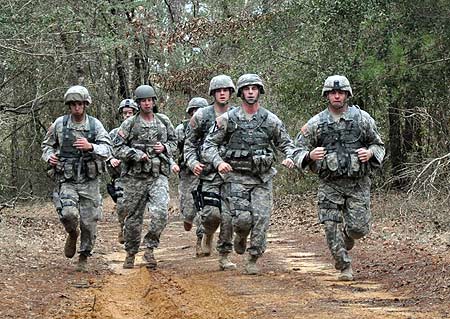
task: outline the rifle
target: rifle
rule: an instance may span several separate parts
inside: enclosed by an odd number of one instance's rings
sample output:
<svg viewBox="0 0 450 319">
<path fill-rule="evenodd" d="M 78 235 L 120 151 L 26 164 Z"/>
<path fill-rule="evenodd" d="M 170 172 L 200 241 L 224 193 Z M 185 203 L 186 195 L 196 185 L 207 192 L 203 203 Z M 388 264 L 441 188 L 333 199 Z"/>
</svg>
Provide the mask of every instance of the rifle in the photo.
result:
<svg viewBox="0 0 450 319">
<path fill-rule="evenodd" d="M 221 199 L 220 195 L 212 192 L 203 192 L 202 189 L 202 180 L 200 180 L 199 184 L 196 190 L 191 191 L 192 197 L 193 195 L 194 205 L 197 210 L 197 211 L 201 211 L 205 206 L 213 206 L 218 208 L 221 214 L 222 210 L 221 201 Z"/>
<path fill-rule="evenodd" d="M 201 189 L 200 191 L 198 187 L 196 190 L 192 190 L 191 193 L 194 201 L 194 205 L 197 211 L 202 211 L 202 210 L 204 207 L 204 203 L 202 194 Z"/>
<path fill-rule="evenodd" d="M 60 218 L 62 218 L 62 213 L 61 215 L 62 209 L 62 204 L 60 198 L 58 188 L 57 190 L 56 186 L 52 193 L 52 197 L 53 203 Z"/>
<path fill-rule="evenodd" d="M 117 199 L 118 197 L 116 191 L 115 183 L 113 179 L 111 182 L 106 185 L 108 194 L 109 194 L 112 199 L 113 199 L 114 203 L 117 203 Z"/>
</svg>

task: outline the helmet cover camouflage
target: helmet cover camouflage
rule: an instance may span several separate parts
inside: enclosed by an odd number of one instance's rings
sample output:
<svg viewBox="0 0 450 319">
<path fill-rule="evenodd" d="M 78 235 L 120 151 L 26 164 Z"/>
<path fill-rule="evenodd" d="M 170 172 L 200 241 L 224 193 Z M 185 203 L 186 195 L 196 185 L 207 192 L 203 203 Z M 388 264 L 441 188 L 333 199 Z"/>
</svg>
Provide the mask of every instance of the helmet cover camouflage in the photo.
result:
<svg viewBox="0 0 450 319">
<path fill-rule="evenodd" d="M 140 110 L 139 109 L 136 103 L 133 99 L 125 99 L 121 101 L 119 107 L 118 106 L 118 111 L 119 113 L 123 111 L 121 110 L 126 107 L 131 108 L 136 111 Z"/>
<path fill-rule="evenodd" d="M 215 90 L 222 88 L 227 88 L 231 89 L 231 93 L 235 92 L 236 89 L 234 84 L 232 80 L 229 76 L 225 75 L 220 75 L 213 77 L 210 82 L 208 94 L 211 96 Z"/>
<path fill-rule="evenodd" d="M 85 87 L 78 85 L 76 85 L 69 88 L 64 95 L 64 102 L 65 104 L 69 104 L 71 102 L 76 102 L 74 101 L 82 102 L 86 102 L 89 104 L 93 103 L 90 95 L 88 91 Z"/>
<path fill-rule="evenodd" d="M 200 108 L 205 107 L 209 105 L 206 99 L 199 97 L 195 97 L 190 100 L 186 109 L 186 113 L 189 113 L 189 111 L 196 108 Z"/>
<path fill-rule="evenodd" d="M 325 96 L 327 92 L 334 90 L 348 91 L 349 95 L 349 96 L 353 96 L 352 91 L 349 80 L 344 76 L 338 75 L 332 75 L 334 76 L 330 76 L 325 80 L 323 89 L 322 90 L 322 96 Z"/>
<path fill-rule="evenodd" d="M 242 88 L 246 86 L 253 85 L 257 85 L 259 88 L 260 93 L 263 94 L 265 93 L 264 85 L 261 78 L 256 74 L 245 74 L 240 77 L 239 78 L 237 82 L 237 96 L 239 97 L 241 96 Z"/>
</svg>

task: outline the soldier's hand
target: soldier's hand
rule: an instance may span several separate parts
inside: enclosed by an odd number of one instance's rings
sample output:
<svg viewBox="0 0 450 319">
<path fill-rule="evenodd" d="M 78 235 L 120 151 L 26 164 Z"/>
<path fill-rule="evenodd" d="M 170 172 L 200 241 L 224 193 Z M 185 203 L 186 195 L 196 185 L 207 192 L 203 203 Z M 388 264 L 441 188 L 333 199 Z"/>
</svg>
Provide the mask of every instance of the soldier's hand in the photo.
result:
<svg viewBox="0 0 450 319">
<path fill-rule="evenodd" d="M 286 158 L 288 159 L 286 159 L 282 161 L 282 165 L 283 165 L 288 168 L 291 169 L 295 166 L 295 165 L 292 159 Z"/>
<path fill-rule="evenodd" d="M 173 164 L 171 168 L 171 169 L 174 174 L 178 174 L 180 172 L 180 168 L 177 164 Z"/>
<path fill-rule="evenodd" d="M 373 155 L 373 152 L 369 149 L 364 148 L 360 148 L 356 150 L 356 151 L 358 155 L 359 160 L 363 163 L 368 162 Z"/>
<path fill-rule="evenodd" d="M 82 137 L 78 138 L 77 138 L 73 144 L 73 146 L 79 150 L 84 151 L 89 151 L 93 150 L 93 146 L 86 138 Z"/>
<path fill-rule="evenodd" d="M 147 154 L 145 152 L 140 159 L 140 161 L 149 161 L 149 158 Z"/>
<path fill-rule="evenodd" d="M 193 171 L 194 175 L 199 176 L 200 176 L 205 166 L 204 164 L 200 163 L 199 163 L 195 165 Z"/>
<path fill-rule="evenodd" d="M 57 155 L 56 154 L 52 154 L 49 159 L 48 162 L 50 165 L 54 167 L 57 166 L 59 160 Z"/>
<path fill-rule="evenodd" d="M 222 164 L 221 162 L 217 168 L 219 172 L 220 173 L 224 174 L 232 171 L 233 170 L 230 164 L 226 163 L 227 162 L 222 162 Z"/>
<path fill-rule="evenodd" d="M 165 147 L 162 143 L 158 142 L 153 146 L 153 151 L 154 149 L 155 153 L 159 154 L 165 151 Z"/>
<path fill-rule="evenodd" d="M 315 161 L 319 160 L 323 160 L 325 156 L 326 152 L 325 148 L 323 147 L 317 147 L 310 151 L 309 156 L 311 160 Z"/>
<path fill-rule="evenodd" d="M 110 161 L 111 166 L 113 167 L 117 167 L 121 164 L 121 160 L 114 158 L 113 157 Z"/>
</svg>

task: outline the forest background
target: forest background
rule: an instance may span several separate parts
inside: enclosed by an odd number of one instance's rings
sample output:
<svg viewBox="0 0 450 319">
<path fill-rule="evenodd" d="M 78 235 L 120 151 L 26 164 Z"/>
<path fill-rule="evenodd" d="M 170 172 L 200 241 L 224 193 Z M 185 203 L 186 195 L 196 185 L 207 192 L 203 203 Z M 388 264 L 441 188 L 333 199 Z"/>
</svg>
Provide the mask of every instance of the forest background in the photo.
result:
<svg viewBox="0 0 450 319">
<path fill-rule="evenodd" d="M 93 98 L 89 113 L 101 120 L 108 131 L 120 124 L 117 108 L 121 99 L 130 97 L 139 84 L 151 84 L 157 89 L 159 110 L 169 116 L 175 126 L 183 120 L 187 103 L 194 95 L 212 100 L 206 95 L 210 79 L 217 74 L 228 74 L 235 80 L 244 73 L 257 73 L 265 80 L 266 92 L 262 99 L 263 105 L 277 114 L 285 123 L 293 138 L 307 120 L 327 106 L 320 94 L 324 79 L 331 74 L 347 75 L 355 93 L 352 102 L 370 113 L 377 122 L 387 147 L 387 156 L 383 170 L 376 175 L 375 188 L 381 191 L 393 190 L 443 201 L 449 196 L 450 38 L 450 0 L 371 0 L 218 0 L 194 1 L 180 0 L 146 1 L 93 0 L 80 1 L 64 0 L 29 1 L 7 0 L 2 3 L 0 15 L 0 209 L 13 206 L 18 202 L 48 197 L 52 184 L 45 174 L 47 166 L 41 159 L 40 145 L 49 126 L 57 117 L 68 111 L 61 98 L 70 85 L 81 84 L 88 88 Z M 277 194 L 295 194 L 312 188 L 317 179 L 297 173 L 288 174 L 282 168 L 275 184 Z M 234 98 L 233 105 L 240 101 Z"/>
</svg>

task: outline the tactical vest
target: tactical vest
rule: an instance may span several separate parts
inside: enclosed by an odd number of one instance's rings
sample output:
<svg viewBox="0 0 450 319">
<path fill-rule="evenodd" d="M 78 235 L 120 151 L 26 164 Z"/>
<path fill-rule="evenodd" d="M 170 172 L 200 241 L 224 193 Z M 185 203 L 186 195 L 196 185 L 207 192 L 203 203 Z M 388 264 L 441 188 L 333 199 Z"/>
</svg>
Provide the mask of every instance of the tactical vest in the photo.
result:
<svg viewBox="0 0 450 319">
<path fill-rule="evenodd" d="M 368 174 L 368 165 L 359 161 L 356 150 L 362 147 L 368 147 L 363 141 L 363 133 L 360 126 L 362 115 L 358 106 L 350 108 L 350 119 L 341 119 L 339 123 L 335 122 L 329 124 L 327 112 L 321 113 L 319 118 L 318 133 L 318 145 L 326 148 L 326 156 L 322 163 L 318 173 L 321 178 L 347 177 L 358 178 Z"/>
<path fill-rule="evenodd" d="M 132 120 L 130 134 L 126 144 L 131 147 L 140 150 L 147 154 L 149 158 L 149 161 L 141 162 L 134 161 L 128 164 L 130 173 L 137 174 L 153 175 L 155 177 L 159 176 L 160 173 L 166 176 L 170 176 L 170 166 L 168 157 L 164 154 L 156 154 L 152 147 L 158 142 L 164 143 L 167 142 L 168 134 L 168 130 L 167 128 L 169 125 L 163 117 L 157 113 L 154 113 L 154 119 L 157 126 L 158 124 L 157 132 L 151 136 L 148 133 L 148 129 L 138 125 L 135 125 L 138 117 L 139 112 Z"/>
<path fill-rule="evenodd" d="M 89 152 L 83 152 L 75 148 L 73 144 L 79 136 L 74 133 L 80 131 L 69 128 L 68 125 L 69 115 L 65 115 L 63 118 L 62 140 L 60 144 L 60 151 L 59 155 L 60 163 L 56 168 L 56 172 L 63 175 L 65 180 L 69 181 L 74 180 L 79 180 L 85 178 L 94 179 L 103 172 L 105 168 L 103 161 L 95 159 L 93 155 Z M 89 121 L 89 130 L 81 131 L 82 137 L 84 137 L 91 143 L 95 143 L 95 119 L 87 114 Z"/>
<path fill-rule="evenodd" d="M 229 118 L 227 129 L 227 138 L 226 151 L 223 159 L 232 166 L 233 170 L 244 174 L 257 175 L 265 173 L 270 170 L 275 160 L 275 154 L 271 142 L 273 138 L 273 132 L 267 122 L 268 112 L 265 108 L 260 108 L 256 115 L 251 121 L 238 119 L 238 108 L 228 112 Z"/>
</svg>

